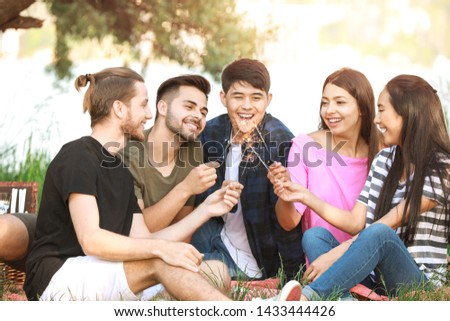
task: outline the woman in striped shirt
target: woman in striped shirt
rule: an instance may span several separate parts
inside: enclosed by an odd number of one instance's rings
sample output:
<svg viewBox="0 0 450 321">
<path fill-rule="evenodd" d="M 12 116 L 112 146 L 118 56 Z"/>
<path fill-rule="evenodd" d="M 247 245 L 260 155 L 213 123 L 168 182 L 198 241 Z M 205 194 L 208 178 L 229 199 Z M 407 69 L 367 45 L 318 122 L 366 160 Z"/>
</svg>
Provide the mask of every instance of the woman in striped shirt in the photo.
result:
<svg viewBox="0 0 450 321">
<path fill-rule="evenodd" d="M 439 287 L 445 279 L 447 247 L 450 237 L 449 183 L 450 141 L 444 119 L 442 107 L 436 91 L 422 78 L 410 75 L 400 75 L 389 81 L 378 98 L 378 113 L 374 121 L 382 135 L 383 143 L 388 147 L 379 152 L 373 161 L 365 186 L 352 210 L 346 211 L 332 206 L 321 200 L 302 186 L 288 181 L 275 183 L 275 193 L 286 201 L 302 202 L 334 226 L 355 236 L 346 242 L 339 244 L 327 230 L 319 227 L 308 230 L 303 237 L 308 243 L 323 248 L 324 253 L 328 252 L 329 267 L 309 274 L 312 282 L 302 289 L 302 299 L 308 300 L 328 297 L 339 292 L 344 296 L 349 296 L 348 290 L 360 282 L 382 290 L 394 296 L 400 288 L 421 284 Z"/>
</svg>

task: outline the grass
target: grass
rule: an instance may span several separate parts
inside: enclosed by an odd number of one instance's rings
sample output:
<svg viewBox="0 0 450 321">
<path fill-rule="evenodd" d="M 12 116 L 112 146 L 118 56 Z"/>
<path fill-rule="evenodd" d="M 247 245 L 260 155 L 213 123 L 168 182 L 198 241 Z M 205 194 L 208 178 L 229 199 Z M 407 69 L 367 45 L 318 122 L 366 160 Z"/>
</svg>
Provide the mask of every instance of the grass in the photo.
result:
<svg viewBox="0 0 450 321">
<path fill-rule="evenodd" d="M 261 286 L 255 286 L 251 283 L 246 281 L 242 276 L 238 276 L 236 281 L 232 283 L 234 286 L 225 293 L 235 301 L 245 301 L 257 297 L 263 299 L 267 299 L 277 295 L 278 292 L 286 282 L 281 268 L 276 278 L 272 279 L 267 287 Z M 397 301 L 450 301 L 450 267 L 447 271 L 447 281 L 445 285 L 438 289 L 431 289 L 424 283 L 406 287 L 400 287 L 396 295 L 390 295 L 388 300 Z M 26 299 L 23 291 L 21 287 L 17 287 L 12 282 L 5 279 L 3 271 L 0 271 L 0 301 L 17 301 Z M 224 285 L 220 278 L 213 278 L 210 276 L 205 276 L 209 281 L 218 288 L 224 288 Z M 317 299 L 327 301 L 335 301 L 341 298 L 341 293 L 336 291 L 327 297 Z M 161 300 L 166 301 L 174 299 L 164 292 L 151 299 L 156 301 Z M 301 269 L 294 278 L 304 286 L 307 284 L 303 279 Z"/>
<path fill-rule="evenodd" d="M 276 278 L 270 280 L 267 284 L 267 286 L 259 285 L 246 281 L 244 277 L 238 275 L 236 279 L 238 279 L 232 283 L 233 286 L 228 290 L 227 294 L 233 301 L 245 301 L 254 298 L 268 299 L 277 295 L 279 291 L 287 281 L 284 276 L 281 268 Z M 450 268 L 447 273 L 447 282 L 440 289 L 430 289 L 425 283 L 407 287 L 401 287 L 395 295 L 389 295 L 388 298 L 392 301 L 450 301 Z M 325 297 L 317 298 L 317 300 L 330 301 L 336 301 L 342 298 L 342 293 L 336 291 Z M 303 269 L 300 269 L 295 278 L 303 286 L 307 285 L 308 281 L 303 280 Z M 154 299 L 157 300 L 174 300 L 166 294 L 161 294 Z M 359 298 L 360 300 L 364 300 L 364 298 Z"/>
<path fill-rule="evenodd" d="M 5 279 L 3 273 L 3 271 L 0 271 L 1 274 L 0 279 L 0 301 L 25 301 L 26 297 L 24 292 L 21 286 L 19 287 L 11 281 Z"/>
<path fill-rule="evenodd" d="M 447 271 L 447 279 L 446 283 L 440 288 L 436 290 L 434 289 L 429 289 L 428 285 L 423 283 L 412 286 L 405 287 L 401 287 L 398 292 L 396 297 L 391 298 L 394 300 L 405 301 L 450 301 L 450 265 Z"/>
<path fill-rule="evenodd" d="M 389 300 L 394 301 L 450 301 L 450 267 L 447 271 L 447 281 L 441 288 L 435 289 L 430 288 L 427 283 L 416 284 L 412 286 L 404 287 L 400 287 L 396 294 L 388 295 Z M 265 299 L 276 295 L 278 292 L 271 289 L 258 287 L 252 287 L 249 283 L 238 279 L 236 287 L 232 288 L 228 294 L 233 300 L 240 301 L 246 300 L 250 297 L 258 297 Z M 317 300 L 330 301 L 335 301 L 341 298 L 342 294 L 336 290 L 327 297 L 317 298 Z M 303 286 L 307 285 L 308 281 L 303 280 L 302 268 L 297 274 L 295 278 Z M 286 282 L 286 281 L 283 277 L 279 277 L 280 282 L 277 287 L 279 291 Z M 279 276 L 283 275 L 280 270 Z"/>
<path fill-rule="evenodd" d="M 47 168 L 50 162 L 50 154 L 44 149 L 33 149 L 33 138 L 31 134 L 24 144 L 24 149 L 25 153 L 22 161 L 17 161 L 17 146 L 11 146 L 3 149 L 0 153 L 0 158 L 2 161 L 0 164 L 0 181 L 36 182 L 38 183 L 39 192 L 38 195 L 38 204 L 40 204 L 41 194 Z"/>
</svg>

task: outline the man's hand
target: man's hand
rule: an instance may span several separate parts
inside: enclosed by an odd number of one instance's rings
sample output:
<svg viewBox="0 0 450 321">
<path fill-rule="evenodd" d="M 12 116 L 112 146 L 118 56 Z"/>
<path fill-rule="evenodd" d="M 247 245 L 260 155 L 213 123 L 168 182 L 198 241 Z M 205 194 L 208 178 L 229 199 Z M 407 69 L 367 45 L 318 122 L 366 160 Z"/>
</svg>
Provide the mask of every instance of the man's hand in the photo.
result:
<svg viewBox="0 0 450 321">
<path fill-rule="evenodd" d="M 199 267 L 203 260 L 203 256 L 195 247 L 190 244 L 182 242 L 175 242 L 167 241 L 161 249 L 159 256 L 164 262 L 170 265 L 180 267 L 188 270 L 194 272 L 199 272 Z"/>
<path fill-rule="evenodd" d="M 189 191 L 190 195 L 197 195 L 205 191 L 212 186 L 213 186 L 217 178 L 216 170 L 219 166 L 219 163 L 215 162 L 211 162 L 202 164 L 192 169 L 183 181 L 184 187 Z"/>
<path fill-rule="evenodd" d="M 204 202 L 200 205 L 206 212 L 209 217 L 220 216 L 227 213 L 238 203 L 242 189 L 243 189 L 243 185 L 236 181 L 223 181 L 222 188 L 216 191 L 212 194 L 207 197 Z"/>
</svg>

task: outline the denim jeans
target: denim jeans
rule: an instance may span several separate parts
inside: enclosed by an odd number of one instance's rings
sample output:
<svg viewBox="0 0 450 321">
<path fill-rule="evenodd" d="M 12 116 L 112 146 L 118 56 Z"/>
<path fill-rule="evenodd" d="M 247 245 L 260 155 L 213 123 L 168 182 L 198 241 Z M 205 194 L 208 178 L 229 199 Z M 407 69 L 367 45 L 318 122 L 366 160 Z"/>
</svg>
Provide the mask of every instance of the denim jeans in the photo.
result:
<svg viewBox="0 0 450 321">
<path fill-rule="evenodd" d="M 228 250 L 222 240 L 220 235 L 224 224 L 217 219 L 210 219 L 193 234 L 191 243 L 199 252 L 204 254 L 204 260 L 218 260 L 223 262 L 227 266 L 230 276 L 234 279 L 246 276 L 245 273 L 240 270 L 229 253 Z"/>
<path fill-rule="evenodd" d="M 302 293 L 309 299 L 327 298 L 334 293 L 339 293 L 346 296 L 352 287 L 367 280 L 373 270 L 375 273 L 375 280 L 382 283 L 388 293 L 393 294 L 401 286 L 416 284 L 426 281 L 426 277 L 419 268 L 403 243 L 394 230 L 384 224 L 376 223 L 363 230 L 345 253 L 316 280 L 304 287 Z M 310 262 L 314 261 L 320 255 L 327 252 L 339 244 L 328 230 L 320 227 L 316 227 L 307 231 L 303 237 L 302 246 Z"/>
</svg>

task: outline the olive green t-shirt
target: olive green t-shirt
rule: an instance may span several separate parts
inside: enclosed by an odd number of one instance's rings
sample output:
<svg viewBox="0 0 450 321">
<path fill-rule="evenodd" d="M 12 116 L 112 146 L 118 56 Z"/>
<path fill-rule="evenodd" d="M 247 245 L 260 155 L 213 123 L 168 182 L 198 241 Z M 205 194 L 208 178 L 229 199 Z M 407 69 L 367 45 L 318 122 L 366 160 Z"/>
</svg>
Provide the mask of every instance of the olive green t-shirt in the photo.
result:
<svg viewBox="0 0 450 321">
<path fill-rule="evenodd" d="M 152 143 L 147 142 L 148 136 L 151 131 L 151 128 L 144 131 L 145 137 L 144 142 L 130 141 L 122 152 L 124 162 L 131 172 L 134 178 L 134 188 L 136 197 L 143 200 L 145 208 L 151 206 L 159 201 L 189 174 L 190 170 L 201 164 L 203 159 L 203 153 L 200 141 L 188 142 L 184 143 L 180 148 L 178 156 L 174 167 L 170 175 L 164 177 L 157 169 L 158 164 L 150 161 L 152 153 Z M 194 205 L 195 196 L 191 196 L 188 200 L 185 205 Z"/>
</svg>

